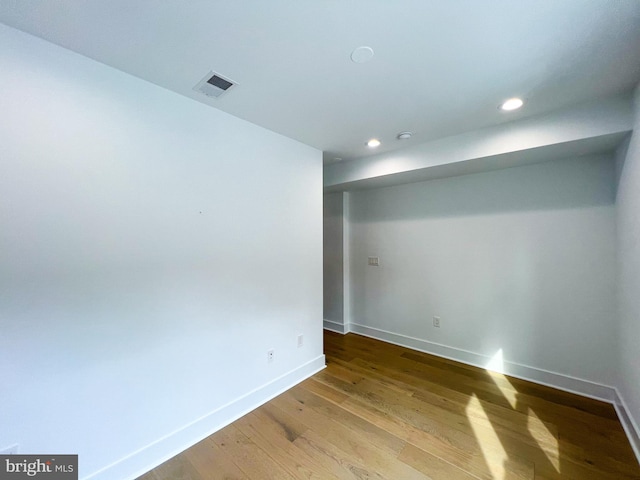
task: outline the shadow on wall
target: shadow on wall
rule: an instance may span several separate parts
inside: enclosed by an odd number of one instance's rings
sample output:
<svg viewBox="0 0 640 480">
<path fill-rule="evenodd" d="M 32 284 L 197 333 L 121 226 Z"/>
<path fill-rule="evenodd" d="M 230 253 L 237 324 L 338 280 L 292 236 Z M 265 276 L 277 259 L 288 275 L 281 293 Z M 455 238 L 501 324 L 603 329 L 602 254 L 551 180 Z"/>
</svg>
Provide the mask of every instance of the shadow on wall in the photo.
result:
<svg viewBox="0 0 640 480">
<path fill-rule="evenodd" d="M 613 156 L 598 155 L 551 161 L 544 163 L 412 184 L 354 192 L 362 201 L 354 202 L 351 213 L 351 222 L 397 220 L 418 218 L 480 215 L 524 211 L 583 208 L 587 207 L 611 205 L 615 202 L 615 173 Z"/>
</svg>

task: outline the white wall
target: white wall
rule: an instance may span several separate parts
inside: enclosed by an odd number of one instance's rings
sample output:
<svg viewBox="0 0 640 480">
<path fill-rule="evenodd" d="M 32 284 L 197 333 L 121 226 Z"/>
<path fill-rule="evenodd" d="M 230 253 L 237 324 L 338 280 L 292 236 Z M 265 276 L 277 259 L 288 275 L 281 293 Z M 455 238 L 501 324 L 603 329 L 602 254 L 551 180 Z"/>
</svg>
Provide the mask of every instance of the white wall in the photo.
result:
<svg viewBox="0 0 640 480">
<path fill-rule="evenodd" d="M 640 87 L 637 87 L 635 98 L 635 128 L 628 145 L 623 145 L 619 152 L 621 161 L 619 165 L 620 177 L 616 199 L 617 251 L 617 269 L 620 364 L 619 390 L 626 405 L 626 411 L 635 427 L 635 432 L 629 432 L 637 454 L 640 459 L 640 387 Z"/>
<path fill-rule="evenodd" d="M 344 255 L 343 251 L 344 231 L 343 192 L 324 195 L 323 208 L 324 216 L 323 237 L 324 267 L 323 271 L 324 289 L 324 319 L 328 328 L 339 329 L 344 322 Z"/>
<path fill-rule="evenodd" d="M 492 357 L 500 350 L 505 361 L 532 367 L 523 371 L 544 376 L 547 371 L 609 386 L 617 366 L 615 305 L 614 301 L 615 257 L 614 161 L 609 156 L 576 158 L 413 184 L 350 193 L 351 263 L 352 329 L 465 360 Z M 380 256 L 380 267 L 367 267 L 367 256 Z M 441 316 L 442 327 L 433 328 L 432 316 Z"/>
<path fill-rule="evenodd" d="M 322 171 L 321 152 L 29 36 L 0 25 L 0 298 L 0 448 L 18 442 L 23 453 L 79 453 L 81 479 L 101 471 L 99 478 L 130 478 L 307 375 L 322 367 Z M 267 350 L 275 348 L 275 362 L 267 364 Z M 297 348 L 297 334 L 304 334 L 304 347 Z"/>
</svg>

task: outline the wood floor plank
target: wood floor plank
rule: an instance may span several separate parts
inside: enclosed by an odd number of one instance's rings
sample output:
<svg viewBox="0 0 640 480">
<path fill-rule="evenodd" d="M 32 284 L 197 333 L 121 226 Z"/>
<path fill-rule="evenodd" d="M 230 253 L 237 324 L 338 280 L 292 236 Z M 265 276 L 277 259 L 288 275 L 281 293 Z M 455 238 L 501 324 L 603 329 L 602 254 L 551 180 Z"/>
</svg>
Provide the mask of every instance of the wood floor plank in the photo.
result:
<svg viewBox="0 0 640 480">
<path fill-rule="evenodd" d="M 508 439 L 514 447 L 524 443 L 529 443 L 538 448 L 536 441 L 529 435 L 521 435 L 493 424 L 487 418 L 466 416 L 462 413 L 453 413 L 441 408 L 421 401 L 411 396 L 400 396 L 394 391 L 381 384 L 376 383 L 373 379 L 367 378 L 355 385 L 350 385 L 349 390 L 353 396 L 372 403 L 380 409 L 391 413 L 421 429 L 428 431 L 440 431 L 451 432 L 458 431 L 472 437 L 481 434 L 486 447 L 492 450 L 499 450 L 503 448 L 502 444 L 497 436 L 496 432 L 502 437 Z M 325 379 L 330 378 L 331 372 L 324 371 L 321 378 Z"/>
<path fill-rule="evenodd" d="M 472 473 L 479 478 L 491 480 L 492 476 L 488 468 L 487 460 L 475 446 L 474 440 L 469 437 L 466 442 L 459 439 L 453 442 L 448 438 L 433 432 L 425 431 L 390 414 L 381 411 L 370 405 L 355 399 L 350 399 L 343 403 L 344 408 L 373 422 L 402 438 L 406 440 L 408 444 L 414 445 L 428 453 L 466 472 Z M 465 448 L 467 444 L 473 447 Z"/>
<path fill-rule="evenodd" d="M 330 387 L 316 381 L 312 378 L 310 378 L 301 383 L 301 386 L 305 387 L 310 391 L 334 403 L 339 404 L 348 398 L 348 395 L 342 393 Z"/>
<path fill-rule="evenodd" d="M 252 479 L 257 479 L 259 478 L 267 480 L 286 479 L 296 479 L 278 464 L 271 459 L 268 454 L 241 432 L 232 424 L 213 434 L 209 439 L 213 442 L 230 456 L 238 468 L 243 471 L 246 476 Z"/>
<path fill-rule="evenodd" d="M 327 471 L 304 452 L 295 446 L 293 442 L 299 435 L 292 436 L 286 431 L 280 428 L 280 424 L 274 422 L 273 418 L 261 412 L 257 411 L 237 420 L 234 425 L 272 458 L 277 463 L 295 478 L 321 480 L 338 480 L 338 477 Z"/>
<path fill-rule="evenodd" d="M 295 400 L 314 410 L 325 418 L 330 418 L 359 435 L 364 435 L 370 442 L 396 456 L 403 448 L 406 444 L 403 440 L 383 429 L 340 407 L 335 405 L 301 386 L 299 386 L 290 390 L 289 392 Z"/>
<path fill-rule="evenodd" d="M 344 402 L 344 408 L 351 409 L 359 414 L 372 416 L 379 422 L 383 422 L 385 428 L 401 436 L 403 431 L 407 441 L 467 472 L 472 473 L 481 478 L 492 479 L 492 473 L 488 466 L 494 463 L 502 465 L 506 458 L 500 445 L 488 437 L 479 439 L 473 434 L 450 428 L 436 419 L 424 417 L 420 412 L 404 406 L 395 405 L 360 397 L 354 397 Z M 527 479 L 533 478 L 533 464 L 523 459 L 510 457 L 506 475 L 510 478 Z M 479 440 L 485 441 L 484 450 L 479 449 Z"/>
<path fill-rule="evenodd" d="M 213 442 L 208 439 L 206 439 L 186 450 L 183 454 L 191 463 L 200 475 L 199 479 L 206 480 L 241 480 L 249 478 L 242 472 L 228 455 Z"/>
<path fill-rule="evenodd" d="M 351 368 L 362 373 L 366 373 L 377 380 L 385 378 L 387 384 L 393 383 L 395 387 L 408 392 L 416 398 L 456 413 L 473 414 L 473 410 L 469 411 L 467 408 L 469 404 L 470 396 L 428 381 L 398 372 L 393 369 L 371 364 L 359 359 L 355 359 L 347 364 L 337 361 L 339 365 Z M 557 429 L 554 424 L 541 421 L 532 426 L 528 420 L 529 416 L 524 412 L 481 401 L 484 412 L 495 422 L 507 428 L 515 429 L 515 431 L 524 431 L 527 435 L 533 429 L 538 430 L 538 438 L 549 437 L 551 441 L 557 440 Z"/>
<path fill-rule="evenodd" d="M 495 404 L 501 404 L 507 408 L 514 408 L 505 397 L 509 392 L 517 396 L 518 403 L 522 404 L 523 409 L 527 407 L 545 407 L 550 405 L 575 419 L 582 419 L 585 423 L 603 425 L 606 429 L 611 424 L 606 421 L 612 419 L 608 416 L 604 417 L 590 413 L 587 408 L 561 408 L 566 406 L 563 402 L 557 403 L 547 396 L 543 397 L 531 396 L 525 391 L 520 391 L 513 385 L 519 380 L 512 378 L 507 379 L 504 375 L 490 373 L 474 367 L 460 368 L 453 368 L 449 367 L 445 370 L 419 361 L 420 357 L 412 353 L 406 353 L 393 359 L 393 367 L 411 375 L 444 385 L 451 385 L 462 393 L 472 391 L 479 397 L 484 394 Z M 579 397 L 562 391 L 563 397 Z M 599 402 L 587 399 L 594 403 L 602 404 Z M 474 368 L 476 372 L 471 371 Z"/>
<path fill-rule="evenodd" d="M 487 380 L 488 376 L 483 380 L 471 379 L 470 375 L 456 376 L 456 374 L 446 375 L 442 372 L 430 370 L 431 367 L 423 367 L 412 360 L 408 359 L 404 358 L 386 359 L 385 363 L 389 364 L 407 374 L 420 378 L 435 382 L 462 393 L 467 393 L 471 392 L 481 400 L 497 405 L 523 412 L 533 409 L 543 421 L 557 424 L 567 430 L 574 430 L 575 436 L 595 450 L 599 450 L 614 456 L 624 456 L 627 461 L 634 461 L 633 453 L 628 447 L 620 451 L 618 445 L 628 443 L 625 435 L 619 423 L 606 418 L 602 418 L 581 409 L 574 409 L 561 404 L 556 404 L 546 399 L 519 393 L 512 400 L 516 401 L 516 406 L 512 407 L 505 396 L 505 389 L 501 389 L 491 380 Z"/>
<path fill-rule="evenodd" d="M 306 404 L 306 400 L 301 402 L 296 392 L 289 391 L 274 399 L 274 404 L 278 407 L 290 412 L 310 427 L 306 433 L 313 432 L 319 434 L 327 441 L 356 461 L 359 465 L 365 465 L 386 478 L 393 479 L 424 479 L 425 476 L 410 466 L 397 460 L 397 455 L 405 443 L 379 428 L 380 434 L 376 436 L 371 428 L 360 431 L 350 428 L 341 421 L 330 419 Z"/>
<path fill-rule="evenodd" d="M 324 333 L 327 368 L 142 476 L 139 480 L 295 479 L 336 480 L 393 480 L 416 479 L 451 480 L 640 480 L 640 466 L 611 405 L 420 352 L 354 334 Z"/>
<path fill-rule="evenodd" d="M 352 456 L 340 449 L 311 430 L 309 430 L 295 441 L 296 446 L 304 451 L 310 456 L 320 463 L 326 469 L 342 479 L 347 480 L 393 480 L 385 477 L 366 464 L 364 464 Z"/>
<path fill-rule="evenodd" d="M 407 444 L 399 456 L 398 459 L 404 462 L 427 475 L 434 480 L 477 480 L 481 477 L 474 476 L 455 466 L 449 463 L 444 461 L 438 457 L 418 448 L 411 444 Z"/>
</svg>

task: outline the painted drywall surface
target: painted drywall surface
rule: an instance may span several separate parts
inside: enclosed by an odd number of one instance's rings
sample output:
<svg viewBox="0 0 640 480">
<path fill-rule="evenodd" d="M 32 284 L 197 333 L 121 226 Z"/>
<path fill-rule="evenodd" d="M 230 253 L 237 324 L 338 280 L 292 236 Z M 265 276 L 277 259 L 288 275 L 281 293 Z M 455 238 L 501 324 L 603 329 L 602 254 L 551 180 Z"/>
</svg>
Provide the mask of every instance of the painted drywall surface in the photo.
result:
<svg viewBox="0 0 640 480">
<path fill-rule="evenodd" d="M 0 448 L 18 442 L 23 453 L 79 453 L 81 478 L 138 450 L 322 354 L 322 177 L 321 152 L 7 27 L 0 25 L 0 342 Z M 275 348 L 275 362 L 267 364 L 267 350 Z M 297 334 L 304 334 L 304 348 L 297 348 Z"/>
<path fill-rule="evenodd" d="M 343 279 L 344 273 L 343 264 L 344 260 L 343 249 L 343 226 L 344 222 L 343 211 L 343 196 L 342 192 L 324 195 L 323 205 L 324 217 L 324 229 L 323 233 L 324 239 L 324 319 L 333 322 L 342 324 L 344 317 L 344 286 Z"/>
<path fill-rule="evenodd" d="M 352 303 L 351 298 L 351 245 L 350 240 L 351 236 L 350 215 L 350 192 L 342 192 L 343 202 L 343 301 L 343 310 L 344 332 L 348 333 L 351 320 Z"/>
<path fill-rule="evenodd" d="M 635 104 L 636 117 L 634 131 L 628 145 L 619 151 L 622 160 L 619 164 L 620 175 L 616 201 L 617 253 L 617 271 L 620 363 L 619 390 L 628 408 L 627 412 L 635 424 L 636 434 L 640 436 L 640 264 L 640 87 L 636 89 Z"/>
<path fill-rule="evenodd" d="M 504 360 L 608 385 L 616 368 L 614 284 L 615 232 L 613 197 L 614 160 L 607 157 L 584 157 L 433 181 L 350 193 L 352 322 L 492 357 L 501 349 Z M 367 256 L 380 256 L 380 267 L 367 267 Z M 441 328 L 433 327 L 432 316 L 441 316 Z"/>
<path fill-rule="evenodd" d="M 411 181 L 410 176 L 429 177 L 434 170 L 434 178 L 473 173 L 483 169 L 492 170 L 529 163 L 538 163 L 550 158 L 561 158 L 589 152 L 598 153 L 605 151 L 625 133 L 631 130 L 633 122 L 633 113 L 630 95 L 620 95 L 607 99 L 587 103 L 548 114 L 519 120 L 407 147 L 399 151 L 338 163 L 327 165 L 324 172 L 324 187 L 330 190 L 345 188 L 377 186 L 386 182 L 398 184 Z"/>
</svg>

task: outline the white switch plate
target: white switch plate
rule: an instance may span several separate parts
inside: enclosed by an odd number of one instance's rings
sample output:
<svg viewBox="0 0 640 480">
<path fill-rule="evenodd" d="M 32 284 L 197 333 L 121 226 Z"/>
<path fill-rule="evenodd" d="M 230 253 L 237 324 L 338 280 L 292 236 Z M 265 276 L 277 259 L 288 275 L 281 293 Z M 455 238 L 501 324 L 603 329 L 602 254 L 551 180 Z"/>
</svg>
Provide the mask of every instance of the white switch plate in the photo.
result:
<svg viewBox="0 0 640 480">
<path fill-rule="evenodd" d="M 368 265 L 371 266 L 379 266 L 379 257 L 368 257 Z"/>
<path fill-rule="evenodd" d="M 268 363 L 272 363 L 274 360 L 274 350 L 269 350 L 267 353 L 268 359 Z"/>
<path fill-rule="evenodd" d="M 304 339 L 304 336 L 301 334 L 302 335 L 298 335 L 297 342 L 298 349 L 299 348 L 303 346 Z"/>
<path fill-rule="evenodd" d="M 434 327 L 440 328 L 440 322 L 441 320 L 439 316 L 434 316 L 433 319 L 433 323 Z"/>
</svg>

